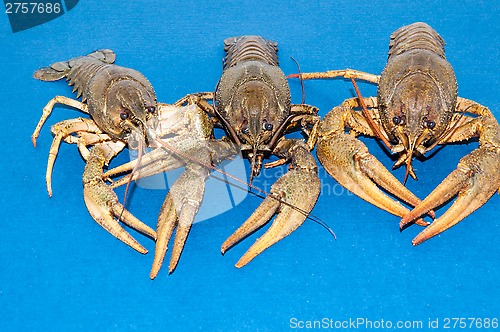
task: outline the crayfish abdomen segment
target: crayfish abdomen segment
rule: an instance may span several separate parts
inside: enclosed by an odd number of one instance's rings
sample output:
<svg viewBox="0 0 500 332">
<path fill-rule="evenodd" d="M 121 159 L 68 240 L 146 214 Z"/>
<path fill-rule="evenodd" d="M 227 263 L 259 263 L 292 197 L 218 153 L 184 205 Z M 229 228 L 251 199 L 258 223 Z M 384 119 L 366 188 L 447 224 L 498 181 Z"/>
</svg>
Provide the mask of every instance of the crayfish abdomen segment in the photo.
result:
<svg viewBox="0 0 500 332">
<path fill-rule="evenodd" d="M 435 30 L 427 24 L 422 22 L 417 22 L 410 25 L 402 27 L 391 34 L 391 40 L 389 46 L 389 60 L 392 58 L 410 50 L 421 49 L 427 50 L 445 59 L 444 50 L 445 42 Z"/>
<path fill-rule="evenodd" d="M 277 105 L 267 105 L 278 109 L 260 109 L 261 112 L 267 111 L 270 116 L 276 116 L 277 125 L 272 127 L 277 129 L 280 123 L 289 115 L 290 105 L 290 92 L 288 84 L 282 71 L 278 66 L 277 51 L 277 43 L 255 36 L 232 37 L 225 40 L 225 48 L 226 54 L 223 73 L 216 90 L 217 107 L 221 116 L 225 118 L 234 128 L 239 130 L 245 119 L 235 119 L 233 111 L 246 113 L 257 111 L 253 109 L 245 109 L 245 102 L 250 97 L 261 100 L 260 104 L 263 105 L 272 103 Z M 255 88 L 251 94 L 245 95 L 246 86 L 250 83 L 261 88 Z M 249 117 L 249 114 L 239 114 L 239 117 Z"/>
<path fill-rule="evenodd" d="M 241 37 L 236 37 L 228 38 L 224 41 L 226 56 L 224 60 L 224 70 L 237 65 L 240 63 L 248 61 L 257 61 L 265 63 L 271 66 L 279 66 L 277 51 L 278 53 L 277 43 L 263 38 L 259 36 L 243 36 Z"/>
<path fill-rule="evenodd" d="M 103 49 L 87 55 L 74 58 L 67 61 L 62 61 L 54 63 L 49 67 L 41 68 L 34 73 L 35 78 L 45 81 L 55 81 L 63 78 L 67 79 L 70 86 L 74 86 L 73 92 L 77 91 L 77 97 L 82 96 L 82 101 L 85 102 L 88 97 L 87 87 L 94 76 L 103 68 L 107 67 L 115 62 L 116 56 L 112 50 Z"/>
</svg>

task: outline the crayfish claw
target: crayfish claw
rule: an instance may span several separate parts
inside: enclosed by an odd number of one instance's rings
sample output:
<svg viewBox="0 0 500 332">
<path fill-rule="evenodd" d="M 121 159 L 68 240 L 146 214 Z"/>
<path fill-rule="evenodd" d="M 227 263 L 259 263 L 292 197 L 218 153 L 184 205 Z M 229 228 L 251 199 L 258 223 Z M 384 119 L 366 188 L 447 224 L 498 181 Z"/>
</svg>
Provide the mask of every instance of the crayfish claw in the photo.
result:
<svg viewBox="0 0 500 332">
<path fill-rule="evenodd" d="M 156 240 L 156 235 L 155 231 L 135 217 L 119 203 L 117 195 L 103 180 L 103 168 L 107 161 L 113 157 L 119 150 L 117 147 L 123 146 L 118 143 L 108 142 L 93 147 L 90 151 L 84 171 L 83 175 L 84 195 L 84 201 L 90 214 L 96 222 L 117 238 L 137 251 L 144 254 L 148 251 L 134 239 L 124 228 L 119 225 L 119 220 L 134 229 Z"/>
<path fill-rule="evenodd" d="M 267 196 L 264 200 L 254 212 L 221 246 L 221 253 L 224 254 L 229 249 L 246 237 L 261 227 L 272 218 L 272 217 L 277 211 L 280 205 L 280 201 L 276 199 L 271 196 Z"/>
<path fill-rule="evenodd" d="M 119 225 L 118 221 L 114 218 L 115 213 L 112 212 L 113 208 L 108 208 L 108 202 L 103 201 L 99 202 L 96 198 L 95 192 L 91 193 L 96 189 L 91 187 L 86 187 L 84 190 L 84 200 L 88 210 L 93 219 L 101 226 L 118 239 L 142 254 L 146 254 L 148 251 L 123 228 Z M 137 221 L 142 224 L 139 220 L 132 221 L 131 219 L 124 223 L 134 225 Z M 148 232 L 150 235 L 155 234 L 153 230 L 149 228 Z M 125 216 L 124 212 L 123 220 L 128 219 Z M 143 224 L 143 228 L 147 228 L 147 226 Z M 131 215 L 128 211 L 127 214 Z M 117 204 L 115 203 L 113 207 Z"/>
<path fill-rule="evenodd" d="M 176 268 L 195 217 L 199 209 L 203 197 L 205 185 L 205 181 L 209 174 L 209 170 L 203 166 L 197 165 L 189 164 L 184 171 L 171 188 L 160 210 L 157 228 L 157 241 L 152 269 L 150 273 L 150 278 L 154 279 L 158 273 L 161 267 L 168 249 L 168 244 L 175 229 L 175 235 L 171 258 L 169 265 L 169 273 L 172 273 Z"/>
<path fill-rule="evenodd" d="M 280 157 L 290 161 L 290 170 L 276 181 L 271 188 L 271 192 L 241 227 L 233 233 L 222 245 L 221 250 L 223 254 L 231 247 L 262 226 L 267 222 L 277 213 L 276 218 L 270 227 L 250 248 L 240 259 L 235 266 L 241 268 L 265 250 L 290 234 L 303 224 L 318 199 L 321 187 L 314 158 L 310 153 L 308 147 L 303 141 L 297 140 L 282 139 L 274 149 L 274 153 Z"/>
<path fill-rule="evenodd" d="M 152 267 L 150 274 L 150 279 L 155 279 L 163 263 L 166 253 L 168 249 L 168 244 L 176 226 L 177 226 L 177 213 L 173 202 L 171 192 L 166 197 L 166 198 L 160 210 L 160 213 L 158 218 L 157 235 L 155 254 Z"/>
<path fill-rule="evenodd" d="M 412 242 L 415 246 L 445 231 L 458 223 L 470 214 L 486 203 L 497 190 L 500 183 L 500 175 L 496 170 L 500 169 L 500 156 L 496 148 L 480 147 L 461 159 L 457 168 L 449 175 L 412 211 L 402 219 L 401 223 L 406 224 L 425 213 L 429 210 L 446 202 L 458 194 L 458 197 L 449 209 L 441 216 L 419 234 L 415 238 Z"/>
</svg>

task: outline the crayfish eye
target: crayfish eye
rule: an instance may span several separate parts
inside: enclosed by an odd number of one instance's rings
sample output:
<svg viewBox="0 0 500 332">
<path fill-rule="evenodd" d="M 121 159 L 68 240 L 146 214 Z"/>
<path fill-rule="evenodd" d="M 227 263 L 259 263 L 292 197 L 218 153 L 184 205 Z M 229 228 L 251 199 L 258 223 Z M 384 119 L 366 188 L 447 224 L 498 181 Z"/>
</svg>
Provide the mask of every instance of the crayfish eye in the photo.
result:
<svg viewBox="0 0 500 332">
<path fill-rule="evenodd" d="M 243 134 L 248 134 L 249 132 L 249 128 L 246 126 L 242 128 L 241 131 Z"/>
<path fill-rule="evenodd" d="M 426 119 L 428 118 L 426 117 L 424 117 L 423 122 L 424 127 L 431 129 L 433 129 L 435 127 L 436 123 L 434 121 Z"/>
<path fill-rule="evenodd" d="M 392 120 L 395 125 L 397 125 L 401 124 L 402 120 L 403 119 L 399 116 L 394 116 Z"/>
<path fill-rule="evenodd" d="M 156 111 L 156 107 L 154 106 L 150 106 L 146 107 L 146 110 L 150 113 L 154 113 Z"/>
<path fill-rule="evenodd" d="M 129 116 L 127 112 L 123 111 L 120 113 L 120 117 L 122 120 L 126 120 Z"/>
<path fill-rule="evenodd" d="M 265 122 L 263 124 L 263 129 L 267 131 L 272 131 L 273 129 L 273 124 Z"/>
</svg>

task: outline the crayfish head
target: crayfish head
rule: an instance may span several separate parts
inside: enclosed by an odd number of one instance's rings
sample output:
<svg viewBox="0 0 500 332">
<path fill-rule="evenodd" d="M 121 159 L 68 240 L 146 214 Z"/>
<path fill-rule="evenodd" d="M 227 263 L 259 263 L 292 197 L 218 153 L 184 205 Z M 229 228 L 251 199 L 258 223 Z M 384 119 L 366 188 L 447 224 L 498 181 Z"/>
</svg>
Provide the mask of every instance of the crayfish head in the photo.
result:
<svg viewBox="0 0 500 332">
<path fill-rule="evenodd" d="M 260 80 L 250 80 L 237 87 L 236 94 L 235 92 L 230 104 L 231 112 L 226 112 L 229 116 L 225 119 L 233 129 L 233 131 L 241 145 L 241 151 L 251 160 L 252 170 L 252 178 L 260 173 L 263 158 L 272 151 L 276 140 L 276 136 L 281 134 L 283 124 L 289 112 L 286 106 L 279 103 L 276 93 L 270 85 Z"/>
<path fill-rule="evenodd" d="M 148 141 L 154 130 L 152 121 L 157 113 L 157 101 L 153 91 L 146 88 L 138 82 L 130 80 L 121 80 L 112 85 L 106 99 L 105 118 L 110 119 L 106 124 L 106 132 L 117 139 L 126 140 L 132 148 L 137 144 L 137 140 L 143 140 L 148 146 Z"/>
<path fill-rule="evenodd" d="M 391 140 L 394 144 L 392 152 L 401 154 L 394 167 L 395 169 L 405 163 L 407 168 L 405 179 L 410 175 L 416 179 L 411 163 L 414 155 L 423 155 L 442 135 L 447 128 L 452 110 L 444 103 L 441 97 L 439 88 L 429 76 L 421 73 L 416 73 L 401 80 L 395 87 L 390 96 L 379 96 L 379 106 L 382 123 Z"/>
</svg>

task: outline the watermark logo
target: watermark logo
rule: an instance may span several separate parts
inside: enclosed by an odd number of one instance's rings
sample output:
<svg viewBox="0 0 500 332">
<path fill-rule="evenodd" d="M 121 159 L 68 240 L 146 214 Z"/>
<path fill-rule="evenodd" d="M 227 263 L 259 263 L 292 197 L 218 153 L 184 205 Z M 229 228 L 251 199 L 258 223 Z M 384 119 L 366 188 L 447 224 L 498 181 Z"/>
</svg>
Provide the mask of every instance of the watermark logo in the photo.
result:
<svg viewBox="0 0 500 332">
<path fill-rule="evenodd" d="M 79 0 L 41 0 L 24 2 L 8 0 L 4 0 L 5 8 L 5 12 L 8 16 L 11 28 L 14 33 L 32 28 L 50 21 L 65 14 L 67 12 L 75 7 Z"/>
</svg>

